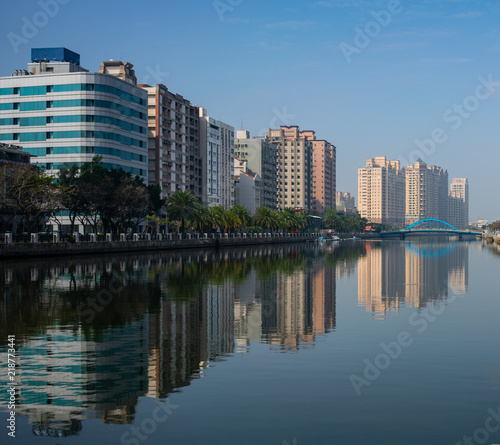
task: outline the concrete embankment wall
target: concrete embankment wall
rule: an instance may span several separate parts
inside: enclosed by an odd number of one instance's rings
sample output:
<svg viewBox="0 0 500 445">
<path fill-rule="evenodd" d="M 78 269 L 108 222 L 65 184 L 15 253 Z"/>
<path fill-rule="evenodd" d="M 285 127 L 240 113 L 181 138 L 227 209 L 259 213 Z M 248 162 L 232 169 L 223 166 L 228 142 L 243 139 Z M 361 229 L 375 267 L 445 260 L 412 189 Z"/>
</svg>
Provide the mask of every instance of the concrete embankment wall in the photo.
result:
<svg viewBox="0 0 500 445">
<path fill-rule="evenodd" d="M 98 255 L 112 253 L 139 252 L 182 249 L 194 249 L 259 245 L 283 243 L 295 243 L 316 241 L 318 237 L 312 234 L 311 236 L 260 238 L 206 239 L 151 241 L 91 242 L 69 243 L 29 243 L 7 244 L 0 245 L 0 260 L 12 258 L 56 256 L 93 255 Z"/>
</svg>

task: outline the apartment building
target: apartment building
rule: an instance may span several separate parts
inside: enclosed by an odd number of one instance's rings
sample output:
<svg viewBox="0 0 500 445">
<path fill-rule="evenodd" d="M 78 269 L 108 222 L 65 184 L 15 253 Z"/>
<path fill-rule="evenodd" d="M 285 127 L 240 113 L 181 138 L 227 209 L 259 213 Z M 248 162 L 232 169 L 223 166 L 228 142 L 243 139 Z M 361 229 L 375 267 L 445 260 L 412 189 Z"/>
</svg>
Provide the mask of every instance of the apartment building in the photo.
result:
<svg viewBox="0 0 500 445">
<path fill-rule="evenodd" d="M 448 208 L 448 172 L 440 167 L 436 166 L 429 166 L 419 159 L 413 164 L 409 164 L 406 169 L 406 224 L 408 225 L 423 219 L 430 218 L 434 218 L 447 221 L 449 217 Z"/>
<path fill-rule="evenodd" d="M 405 170 L 400 167 L 400 161 L 388 161 L 385 156 L 367 159 L 365 168 L 358 168 L 358 211 L 362 217 L 373 223 L 387 224 L 397 226 L 403 226 L 405 217 Z"/>
<path fill-rule="evenodd" d="M 148 92 L 148 127 L 149 131 L 148 144 L 148 184 L 156 184 L 161 187 L 162 195 L 165 198 L 177 191 L 191 191 L 201 202 L 203 193 L 202 174 L 202 158 L 200 150 L 200 121 L 198 108 L 181 95 L 170 92 L 165 85 L 159 84 L 154 86 L 139 85 Z"/>
<path fill-rule="evenodd" d="M 261 196 L 262 182 L 260 176 L 248 168 L 248 161 L 235 158 L 234 173 L 234 205 L 241 205 L 247 208 L 252 216 L 255 215 L 257 208 L 261 206 Z"/>
<path fill-rule="evenodd" d="M 312 144 L 311 140 L 302 137 L 298 126 L 281 126 L 280 129 L 271 129 L 266 132 L 266 135 L 271 142 L 277 144 L 276 159 L 276 183 L 277 193 L 276 206 L 279 211 L 287 207 L 291 207 L 297 209 L 311 209 L 312 197 Z"/>
<path fill-rule="evenodd" d="M 242 161 L 246 161 L 249 170 L 260 177 L 260 205 L 276 210 L 276 155 L 277 145 L 270 142 L 267 137 L 256 137 L 250 138 L 250 133 L 245 130 L 238 130 L 236 133 L 237 137 L 235 141 L 234 156 Z"/>
<path fill-rule="evenodd" d="M 449 217 L 448 222 L 457 228 L 462 229 L 466 229 L 469 224 L 469 184 L 467 178 L 453 178 L 450 186 L 449 197 Z"/>
<path fill-rule="evenodd" d="M 209 116 L 206 109 L 199 107 L 200 127 L 200 152 L 202 160 L 202 186 L 203 202 L 210 207 L 221 205 L 226 208 L 234 207 L 234 128 L 226 123 L 215 119 Z"/>
<path fill-rule="evenodd" d="M 322 214 L 328 209 L 332 209 L 336 207 L 336 147 L 327 141 L 316 139 L 315 131 L 304 131 L 300 133 L 300 136 L 312 142 L 312 169 L 311 210 L 318 212 Z"/>
</svg>

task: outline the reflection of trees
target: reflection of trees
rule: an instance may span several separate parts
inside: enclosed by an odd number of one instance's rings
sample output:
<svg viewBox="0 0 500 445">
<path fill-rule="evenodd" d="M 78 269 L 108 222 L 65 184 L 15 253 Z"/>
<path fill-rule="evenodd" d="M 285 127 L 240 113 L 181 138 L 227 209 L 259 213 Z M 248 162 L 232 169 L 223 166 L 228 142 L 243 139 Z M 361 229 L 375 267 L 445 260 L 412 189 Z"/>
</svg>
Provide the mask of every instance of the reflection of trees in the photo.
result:
<svg viewBox="0 0 500 445">
<path fill-rule="evenodd" d="M 217 252 L 210 250 L 196 252 L 160 253 L 140 255 L 117 255 L 95 259 L 83 258 L 71 259 L 62 264 L 54 259 L 16 263 L 0 263 L 0 276 L 6 276 L 6 286 L 0 301 L 2 322 L 0 328 L 0 335 L 14 334 L 19 338 L 43 332 L 56 323 L 67 326 L 80 326 L 87 335 L 99 336 L 99 332 L 106 327 L 125 325 L 145 313 L 157 313 L 160 299 L 167 297 L 170 301 L 183 302 L 197 301 L 208 284 L 220 285 L 228 281 L 239 284 L 245 281 L 253 267 L 261 280 L 272 278 L 277 272 L 291 274 L 297 270 L 307 271 L 312 265 L 311 247 L 304 245 L 280 245 L 266 248 L 259 247 L 228 249 Z M 364 253 L 364 246 L 352 243 L 337 245 L 333 251 L 319 250 L 312 255 L 324 255 L 328 267 L 334 265 L 339 259 L 354 258 Z"/>
<path fill-rule="evenodd" d="M 344 242 L 340 243 L 336 243 L 331 249 L 327 249 L 325 253 L 325 262 L 327 267 L 335 267 L 339 261 L 353 261 L 357 259 L 362 256 L 366 256 L 366 246 L 364 243 L 350 242 Z"/>
<path fill-rule="evenodd" d="M 121 326 L 139 317 L 148 310 L 157 294 L 144 287 L 136 273 L 128 270 L 121 271 L 116 264 L 111 269 L 105 261 L 90 266 L 85 272 L 77 273 L 74 265 L 61 269 L 58 275 L 55 267 L 49 263 L 28 267 L 19 266 L 13 270 L 12 284 L 7 285 L 2 301 L 4 322 L 0 328 L 1 335 L 14 334 L 20 339 L 25 336 L 42 333 L 55 324 L 77 328 L 80 324 L 85 333 L 93 332 L 98 337 L 101 330 L 107 327 Z"/>
</svg>

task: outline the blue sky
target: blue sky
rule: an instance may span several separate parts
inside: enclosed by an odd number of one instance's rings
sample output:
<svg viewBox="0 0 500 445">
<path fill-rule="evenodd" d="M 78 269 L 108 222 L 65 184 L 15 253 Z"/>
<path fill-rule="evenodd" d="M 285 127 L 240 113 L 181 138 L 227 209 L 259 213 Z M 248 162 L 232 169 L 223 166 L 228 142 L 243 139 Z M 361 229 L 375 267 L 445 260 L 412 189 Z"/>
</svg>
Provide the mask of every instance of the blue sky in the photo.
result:
<svg viewBox="0 0 500 445">
<path fill-rule="evenodd" d="M 125 60 L 134 64 L 139 81 L 152 84 L 160 82 L 198 105 L 206 107 L 211 115 L 239 128 L 241 124 L 255 136 L 271 126 L 298 124 L 302 129 L 315 129 L 318 138 L 327 140 L 337 146 L 337 190 L 357 192 L 357 168 L 364 165 L 367 157 L 384 156 L 407 163 L 420 155 L 429 165 L 438 165 L 448 170 L 450 177 L 469 177 L 471 192 L 470 217 L 500 218 L 500 144 L 498 119 L 500 115 L 500 3 L 470 0 L 373 0 L 225 0 L 143 1 L 100 2 L 93 0 L 23 0 L 4 4 L 0 21 L 2 31 L 0 75 L 10 75 L 14 69 L 26 68 L 31 47 L 64 46 L 81 54 L 81 65 L 95 72 L 103 59 Z M 434 137 L 434 147 L 426 140 L 423 151 L 416 143 Z"/>
</svg>

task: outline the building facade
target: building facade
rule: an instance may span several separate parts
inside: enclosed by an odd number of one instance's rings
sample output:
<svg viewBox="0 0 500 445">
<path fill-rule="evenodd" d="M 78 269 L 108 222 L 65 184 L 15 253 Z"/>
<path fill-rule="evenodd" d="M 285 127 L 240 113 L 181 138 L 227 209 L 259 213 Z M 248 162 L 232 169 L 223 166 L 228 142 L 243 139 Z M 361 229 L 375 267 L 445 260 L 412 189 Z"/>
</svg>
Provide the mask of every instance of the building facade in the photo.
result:
<svg viewBox="0 0 500 445">
<path fill-rule="evenodd" d="M 301 136 L 300 131 L 298 126 L 281 126 L 280 129 L 271 129 L 266 132 L 266 135 L 271 142 L 277 145 L 276 158 L 276 183 L 277 193 L 276 206 L 278 210 L 282 210 L 287 207 L 310 210 L 312 201 L 312 142 Z"/>
<path fill-rule="evenodd" d="M 448 172 L 440 167 L 436 166 L 427 166 L 424 162 L 419 159 L 415 164 L 409 164 L 406 169 L 406 224 L 408 225 L 423 219 L 430 218 L 434 218 L 446 221 L 449 219 L 448 205 Z"/>
<path fill-rule="evenodd" d="M 13 76 L 0 78 L 0 141 L 22 146 L 26 152 L 36 156 L 32 162 L 44 167 L 48 173 L 55 173 L 60 169 L 92 161 L 93 156 L 100 155 L 106 168 L 118 168 L 147 179 L 147 93 L 136 85 L 131 63 L 113 62 L 113 68 L 117 64 L 125 79 L 102 73 L 91 73 L 80 66 L 80 56 L 64 48 L 32 49 L 32 62 L 28 64 L 28 70 L 17 70 Z M 102 62 L 102 71 L 109 62 Z"/>
<path fill-rule="evenodd" d="M 373 223 L 386 224 L 397 226 L 402 226 L 405 221 L 405 170 L 400 167 L 399 161 L 389 161 L 384 157 L 376 157 L 371 159 L 367 159 L 366 167 L 358 169 L 358 211 L 362 217 Z"/>
<path fill-rule="evenodd" d="M 448 222 L 459 229 L 466 229 L 469 224 L 469 184 L 467 178 L 453 178 L 450 186 L 449 197 L 449 218 Z"/>
<path fill-rule="evenodd" d="M 199 109 L 180 95 L 172 93 L 164 85 L 159 84 L 155 86 L 141 85 L 148 93 L 148 127 L 149 131 L 148 144 L 148 184 L 156 184 L 161 187 L 162 197 L 166 198 L 177 191 L 190 191 L 201 201 L 203 196 L 202 177 L 202 159 L 200 151 L 199 126 Z"/>
<path fill-rule="evenodd" d="M 234 128 L 226 123 L 214 119 L 207 114 L 207 110 L 203 108 L 199 108 L 200 126 L 200 153 L 202 160 L 202 186 L 203 202 L 210 207 L 221 205 L 226 208 L 231 208 L 234 204 Z"/>
<path fill-rule="evenodd" d="M 328 209 L 333 209 L 336 205 L 336 147 L 327 141 L 317 139 L 314 131 L 301 131 L 301 137 L 311 141 L 312 147 L 312 173 L 311 177 L 312 183 L 312 195 L 311 210 L 315 211 L 322 214 Z"/>
<path fill-rule="evenodd" d="M 356 210 L 355 201 L 355 197 L 350 194 L 349 192 L 345 192 L 337 191 L 336 194 L 336 207 L 337 211 L 347 212 L 350 211 L 354 211 Z"/>
<path fill-rule="evenodd" d="M 250 138 L 250 132 L 243 130 L 238 130 L 235 142 L 235 158 L 246 161 L 249 169 L 252 173 L 259 176 L 261 180 L 261 188 L 260 205 L 276 210 L 276 152 L 277 148 L 276 144 L 270 142 L 267 137 L 261 138 Z"/>
<path fill-rule="evenodd" d="M 259 175 L 251 171 L 248 167 L 248 161 L 243 161 L 235 158 L 234 175 L 234 205 L 241 205 L 247 208 L 252 216 L 254 216 L 257 208 L 261 206 L 261 196 L 262 182 Z"/>
</svg>

